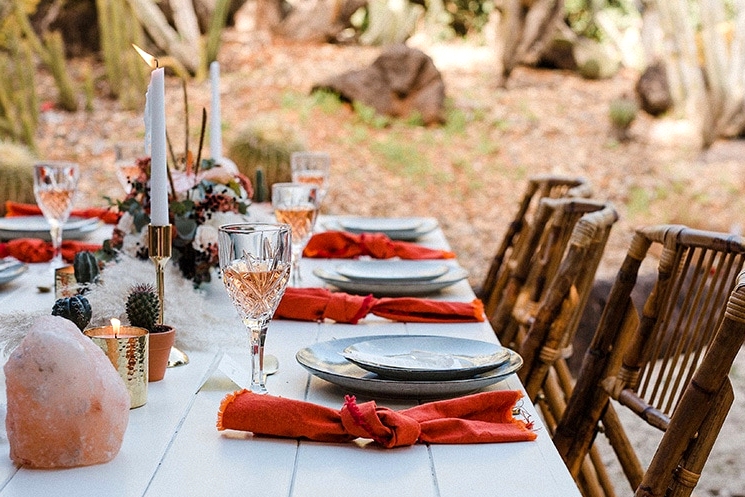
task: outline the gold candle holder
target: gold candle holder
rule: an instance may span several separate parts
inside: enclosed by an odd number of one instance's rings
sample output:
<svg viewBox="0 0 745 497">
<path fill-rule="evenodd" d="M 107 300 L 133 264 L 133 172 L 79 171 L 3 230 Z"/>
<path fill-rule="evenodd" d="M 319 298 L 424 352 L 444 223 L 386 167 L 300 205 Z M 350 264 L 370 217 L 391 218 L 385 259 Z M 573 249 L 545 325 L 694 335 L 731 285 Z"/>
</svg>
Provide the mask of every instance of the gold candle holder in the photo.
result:
<svg viewBox="0 0 745 497">
<path fill-rule="evenodd" d="M 172 254 L 172 242 L 171 225 L 157 226 L 151 224 L 148 227 L 148 244 L 149 256 L 155 265 L 156 273 L 156 289 L 160 304 L 158 324 L 164 324 L 164 310 L 165 306 L 164 291 L 164 275 L 165 267 Z M 168 367 L 173 367 L 188 364 L 189 360 L 186 354 L 174 346 L 171 350 Z"/>
<path fill-rule="evenodd" d="M 154 262 L 156 271 L 156 287 L 160 304 L 160 308 L 158 324 L 163 324 L 164 312 L 164 273 L 165 267 L 172 254 L 172 244 L 171 225 L 159 226 L 151 225 L 148 226 L 148 247 L 150 259 Z"/>
<path fill-rule="evenodd" d="M 70 265 L 69 265 L 54 269 L 55 280 L 54 283 L 55 299 L 59 299 L 73 296 L 78 294 L 78 287 L 74 271 L 74 267 Z"/>
<path fill-rule="evenodd" d="M 124 381 L 130 396 L 130 408 L 136 408 L 145 404 L 147 400 L 148 368 L 148 332 L 143 328 L 128 326 L 104 326 L 86 329 L 84 333 L 100 348 L 101 348 Z"/>
</svg>

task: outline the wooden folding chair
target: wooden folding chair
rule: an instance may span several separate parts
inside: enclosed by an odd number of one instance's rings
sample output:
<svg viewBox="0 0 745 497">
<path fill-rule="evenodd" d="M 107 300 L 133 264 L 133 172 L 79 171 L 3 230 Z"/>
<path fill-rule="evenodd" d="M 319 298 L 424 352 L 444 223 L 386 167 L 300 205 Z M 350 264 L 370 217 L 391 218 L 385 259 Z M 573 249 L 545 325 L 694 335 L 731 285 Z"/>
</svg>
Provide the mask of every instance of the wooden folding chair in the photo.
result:
<svg viewBox="0 0 745 497">
<path fill-rule="evenodd" d="M 566 361 L 572 352 L 572 342 L 594 282 L 594 277 L 612 228 L 619 217 L 611 204 L 605 204 L 602 208 L 582 215 L 574 226 L 558 268 L 537 303 L 519 298 L 513 310 L 513 318 L 518 324 L 516 342 L 524 363 L 518 374 L 530 398 L 539 410 L 547 428 L 552 432 L 566 405 L 566 401 L 573 387 L 574 381 Z M 579 475 L 587 496 L 603 495 L 602 488 L 611 485 L 599 454 L 594 449 Z M 568 216 L 561 207 L 576 209 L 577 204 L 563 200 L 544 200 L 549 204 L 555 204 L 556 211 L 554 216 Z M 540 280 L 541 274 L 528 275 L 522 295 L 535 294 L 530 288 Z M 532 264 L 534 274 L 546 270 L 539 264 Z M 594 205 L 585 201 L 586 206 Z"/>
<path fill-rule="evenodd" d="M 510 223 L 499 247 L 491 262 L 486 276 L 480 288 L 476 289 L 477 296 L 484 302 L 486 314 L 491 315 L 495 310 L 506 282 L 506 268 L 511 260 L 515 259 L 520 252 L 525 233 L 532 223 L 531 222 L 539 201 L 543 198 L 558 198 L 567 197 L 586 198 L 591 196 L 591 186 L 583 179 L 549 175 L 541 175 L 530 178 L 516 214 L 514 218 Z"/>
<path fill-rule="evenodd" d="M 505 268 L 504 285 L 499 300 L 493 313 L 487 315 L 494 330 L 503 345 L 517 349 L 520 338 L 517 334 L 520 323 L 534 315 L 537 306 L 559 268 L 575 226 L 582 216 L 608 207 L 606 203 L 594 200 L 565 198 L 558 199 L 544 198 L 540 200 L 532 223 L 521 241 L 521 246 L 516 258 Z M 580 291 L 580 307 L 584 307 L 591 285 L 591 279 Z M 597 264 L 593 267 L 587 266 L 590 279 L 594 277 Z M 577 315 L 573 323 L 576 327 L 581 316 Z M 528 313 L 520 317 L 520 313 Z"/>
<path fill-rule="evenodd" d="M 637 231 L 611 290 L 595 335 L 586 353 L 574 388 L 552 439 L 576 479 L 599 430 L 604 433 L 617 456 L 632 490 L 639 488 L 637 495 L 690 495 L 732 401 L 732 391 L 726 376 L 745 335 L 745 312 L 743 308 L 743 275 L 737 276 L 742 269 L 745 255 L 745 239 L 737 236 L 690 229 L 682 226 L 665 225 L 643 228 Z M 629 409 L 647 424 L 666 432 L 646 475 L 613 406 Z M 652 245 L 661 247 L 655 286 L 648 292 L 640 317 L 630 297 L 643 263 L 650 254 Z"/>
</svg>

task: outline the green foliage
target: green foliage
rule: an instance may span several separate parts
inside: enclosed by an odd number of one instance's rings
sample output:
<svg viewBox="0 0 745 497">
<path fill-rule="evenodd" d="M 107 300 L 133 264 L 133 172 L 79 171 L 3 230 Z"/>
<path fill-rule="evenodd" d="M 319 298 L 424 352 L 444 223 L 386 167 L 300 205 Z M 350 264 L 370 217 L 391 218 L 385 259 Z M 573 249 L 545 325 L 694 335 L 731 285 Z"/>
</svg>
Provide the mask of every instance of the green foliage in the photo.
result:
<svg viewBox="0 0 745 497">
<path fill-rule="evenodd" d="M 216 0 L 215 6 L 208 30 L 204 51 L 206 62 L 204 65 L 206 67 L 213 61 L 217 60 L 217 56 L 219 51 L 222 33 L 225 27 L 229 12 L 230 0 Z"/>
<path fill-rule="evenodd" d="M 22 39 L 19 34 L 8 26 L 16 18 L 12 15 L 3 25 L 4 35 L 0 44 L 0 58 L 0 72 L 4 75 L 0 80 L 0 137 L 4 136 L 14 140 L 20 141 L 35 149 L 35 135 L 39 119 L 38 102 L 35 90 L 35 80 L 34 63 L 31 49 L 28 42 Z"/>
<path fill-rule="evenodd" d="M 354 101 L 352 106 L 356 114 L 361 121 L 369 126 L 378 129 L 383 129 L 391 124 L 391 119 L 387 116 L 380 114 L 372 107 L 358 101 Z"/>
<path fill-rule="evenodd" d="M 92 310 L 89 302 L 86 297 L 79 295 L 58 299 L 53 306 L 52 311 L 52 315 L 63 317 L 71 321 L 82 331 L 83 331 L 90 321 L 92 316 Z"/>
<path fill-rule="evenodd" d="M 153 331 L 159 319 L 160 305 L 158 297 L 153 286 L 148 284 L 137 284 L 131 288 L 125 304 L 125 308 L 127 316 L 131 325 L 144 328 L 151 332 Z"/>
</svg>

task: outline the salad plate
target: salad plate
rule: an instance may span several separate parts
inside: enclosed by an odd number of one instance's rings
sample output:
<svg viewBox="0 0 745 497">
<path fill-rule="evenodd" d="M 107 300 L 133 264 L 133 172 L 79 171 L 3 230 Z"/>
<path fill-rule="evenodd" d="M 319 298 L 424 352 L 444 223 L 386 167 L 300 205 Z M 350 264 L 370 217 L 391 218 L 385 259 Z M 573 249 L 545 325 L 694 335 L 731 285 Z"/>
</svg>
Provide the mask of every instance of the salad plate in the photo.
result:
<svg viewBox="0 0 745 497">
<path fill-rule="evenodd" d="M 424 217 L 420 218 L 371 218 L 343 217 L 327 221 L 323 223 L 326 228 L 332 230 L 339 230 L 357 234 L 364 233 L 381 233 L 387 235 L 391 240 L 404 241 L 413 241 L 433 231 L 438 227 L 437 219 Z M 409 224 L 407 225 L 404 220 Z"/>
<path fill-rule="evenodd" d="M 418 281 L 428 281 L 445 275 L 449 270 L 449 266 L 445 264 L 429 261 L 391 260 L 362 260 L 353 261 L 338 265 L 335 269 L 337 273 L 351 280 L 360 281 L 385 282 Z"/>
<path fill-rule="evenodd" d="M 342 354 L 348 360 L 367 370 L 375 373 L 384 378 L 407 380 L 449 380 L 469 378 L 496 368 L 511 358 L 509 350 L 497 344 L 483 341 L 443 336 L 408 335 L 372 339 L 354 343 L 343 350 Z"/>
<path fill-rule="evenodd" d="M 380 335 L 345 338 L 316 343 L 297 352 L 296 359 L 304 368 L 317 377 L 340 387 L 346 391 L 376 397 L 429 399 L 448 398 L 469 394 L 504 380 L 512 374 L 519 370 L 523 363 L 521 356 L 517 353 L 508 349 L 509 357 L 504 363 L 489 371 L 465 379 L 447 380 L 397 380 L 383 378 L 348 361 L 342 354 L 345 349 L 353 344 L 372 339 L 393 337 L 398 335 Z"/>
<path fill-rule="evenodd" d="M 3 285 L 12 281 L 20 276 L 28 270 L 28 266 L 21 262 L 14 260 L 7 260 L 0 259 L 0 285 Z"/>
</svg>

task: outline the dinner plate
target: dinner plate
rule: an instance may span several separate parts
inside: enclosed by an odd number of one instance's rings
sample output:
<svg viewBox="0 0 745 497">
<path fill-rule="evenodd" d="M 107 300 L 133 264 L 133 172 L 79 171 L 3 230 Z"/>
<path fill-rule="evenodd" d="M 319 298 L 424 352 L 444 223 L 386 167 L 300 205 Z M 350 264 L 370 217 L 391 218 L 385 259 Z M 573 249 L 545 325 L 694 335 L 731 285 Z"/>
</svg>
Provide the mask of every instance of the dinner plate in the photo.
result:
<svg viewBox="0 0 745 497">
<path fill-rule="evenodd" d="M 26 264 L 16 261 L 10 261 L 0 260 L 0 285 L 3 285 L 17 278 L 27 271 L 28 267 Z"/>
<path fill-rule="evenodd" d="M 524 362 L 519 354 L 508 349 L 509 359 L 501 365 L 489 371 L 469 378 L 446 381 L 439 380 L 433 381 L 397 380 L 385 379 L 350 362 L 341 354 L 344 349 L 355 343 L 376 338 L 388 338 L 396 335 L 381 335 L 377 336 L 363 336 L 339 339 L 318 343 L 302 349 L 296 353 L 296 360 L 313 375 L 338 386 L 350 392 L 376 397 L 429 399 L 446 398 L 469 394 L 505 379 L 511 374 L 519 370 Z"/>
<path fill-rule="evenodd" d="M 509 350 L 497 344 L 483 341 L 441 336 L 412 335 L 370 339 L 354 343 L 343 350 L 343 354 L 346 359 L 369 371 L 376 373 L 383 378 L 406 380 L 449 380 L 469 378 L 493 369 L 507 361 L 510 357 Z"/>
<path fill-rule="evenodd" d="M 363 220 L 368 218 L 339 218 L 327 221 L 323 223 L 324 227 L 331 230 L 340 230 L 358 234 L 361 233 L 383 233 L 392 240 L 403 241 L 413 241 L 433 231 L 438 227 L 438 223 L 436 219 L 423 217 L 424 218 L 407 218 L 419 220 L 420 224 L 416 227 L 411 229 L 389 229 L 396 226 L 390 226 L 387 230 L 385 225 L 374 226 L 373 224 L 371 229 L 360 229 L 362 226 L 354 226 L 354 223 L 348 228 L 350 220 Z M 370 218 L 372 219 L 398 219 L 400 218 Z M 367 228 L 371 227 L 369 224 Z"/>
<path fill-rule="evenodd" d="M 468 277 L 468 271 L 460 267 L 448 266 L 448 271 L 443 275 L 433 279 L 424 281 L 391 281 L 355 280 L 342 275 L 336 271 L 317 268 L 312 271 L 314 275 L 325 282 L 345 292 L 359 294 L 372 294 L 376 296 L 415 296 L 435 293 Z"/>
<path fill-rule="evenodd" d="M 43 216 L 19 216 L 15 217 L 10 217 L 0 218 L 0 239 L 31 238 L 41 238 L 47 240 L 51 240 L 49 224 Z M 89 233 L 96 230 L 103 222 L 97 218 L 90 218 L 70 217 L 67 222 L 63 225 L 63 239 L 78 239 L 82 238 Z"/>
<path fill-rule="evenodd" d="M 431 261 L 389 260 L 364 260 L 362 261 L 353 261 L 338 265 L 335 269 L 337 273 L 351 280 L 361 281 L 384 282 L 419 281 L 429 281 L 444 275 L 450 270 L 448 265 Z"/>
</svg>

